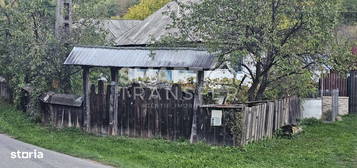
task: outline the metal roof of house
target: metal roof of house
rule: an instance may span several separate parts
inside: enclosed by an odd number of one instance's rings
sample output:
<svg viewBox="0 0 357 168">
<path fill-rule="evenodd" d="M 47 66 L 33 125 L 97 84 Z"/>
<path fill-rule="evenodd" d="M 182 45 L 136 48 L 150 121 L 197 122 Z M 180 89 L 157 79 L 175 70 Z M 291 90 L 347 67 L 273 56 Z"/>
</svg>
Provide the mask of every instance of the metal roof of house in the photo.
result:
<svg viewBox="0 0 357 168">
<path fill-rule="evenodd" d="M 69 65 L 103 67 L 133 68 L 151 68 L 155 69 L 162 68 L 202 70 L 208 70 L 212 69 L 216 67 L 217 60 L 215 55 L 210 53 L 205 50 L 194 48 L 160 48 L 138 47 L 98 47 L 78 46 L 73 49 L 64 64 Z"/>
<path fill-rule="evenodd" d="M 178 32 L 178 29 L 174 28 L 167 29 L 168 27 L 173 21 L 167 13 L 175 12 L 179 12 L 179 6 L 176 1 L 172 1 L 167 4 L 163 7 L 138 24 L 126 33 L 125 33 L 114 42 L 118 45 L 138 45 L 149 44 L 153 40 L 158 40 L 162 37 L 170 34 Z M 199 2 L 199 0 L 179 0 L 179 2 L 186 3 L 192 3 Z"/>
<path fill-rule="evenodd" d="M 102 27 L 103 28 L 108 32 L 111 37 L 110 38 L 115 40 L 121 37 L 137 25 L 143 21 L 139 20 L 104 20 L 100 22 L 102 23 Z"/>
</svg>

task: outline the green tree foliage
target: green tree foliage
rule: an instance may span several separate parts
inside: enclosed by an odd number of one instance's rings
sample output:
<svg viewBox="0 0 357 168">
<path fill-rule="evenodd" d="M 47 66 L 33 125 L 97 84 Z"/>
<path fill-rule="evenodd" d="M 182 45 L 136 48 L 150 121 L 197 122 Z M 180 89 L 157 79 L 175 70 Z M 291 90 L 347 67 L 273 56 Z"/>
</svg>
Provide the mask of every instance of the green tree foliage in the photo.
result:
<svg viewBox="0 0 357 168">
<path fill-rule="evenodd" d="M 128 12 L 122 17 L 125 19 L 131 19 L 142 20 L 149 16 L 156 11 L 161 8 L 166 4 L 172 0 L 140 0 L 139 4 L 136 5 L 128 9 Z"/>
<path fill-rule="evenodd" d="M 120 11 L 118 17 L 119 19 L 121 15 L 122 16 L 127 13 L 129 7 L 131 7 L 137 4 L 138 4 L 139 0 L 118 0 Z"/>
<path fill-rule="evenodd" d="M 120 7 L 118 1 L 119 0 L 84 0 L 86 1 L 80 0 L 73 0 L 74 6 L 73 6 L 75 13 L 75 17 L 78 17 L 83 18 L 83 17 L 96 19 L 94 18 L 109 18 L 115 16 L 117 16 L 120 12 Z"/>
<path fill-rule="evenodd" d="M 37 115 L 38 96 L 49 90 L 60 92 L 72 92 L 80 76 L 77 69 L 63 65 L 64 60 L 74 45 L 80 44 L 87 45 L 102 45 L 106 42 L 104 33 L 98 30 L 97 26 L 92 19 L 78 18 L 74 20 L 74 26 L 72 32 L 68 34 L 65 41 L 57 40 L 54 35 L 55 15 L 55 5 L 53 1 L 49 0 L 18 0 L 15 6 L 0 7 L 0 14 L 0 75 L 5 76 L 9 82 L 13 93 L 13 99 L 18 103 L 21 88 L 27 85 L 31 85 L 34 89 L 32 93 L 33 97 L 30 108 L 33 116 Z M 84 11 L 79 8 L 74 11 L 77 14 L 86 16 Z M 60 88 L 53 88 L 52 83 L 58 79 Z"/>
<path fill-rule="evenodd" d="M 332 62 L 339 63 L 336 65 L 344 65 L 344 68 L 348 68 L 351 62 L 346 61 L 353 57 L 349 50 L 345 45 L 335 44 L 335 28 L 339 23 L 341 4 L 341 0 L 257 0 L 253 1 L 233 0 L 204 0 L 199 3 L 181 4 L 179 15 L 171 14 L 175 24 L 171 25 L 179 29 L 180 40 L 193 40 L 202 41 L 205 47 L 211 51 L 219 53 L 221 60 L 235 60 L 244 57 L 244 62 L 242 66 L 252 80 L 252 83 L 248 91 L 249 100 L 260 100 L 268 97 L 265 94 L 267 89 L 274 88 L 283 82 L 289 86 L 293 87 L 298 86 L 301 81 L 296 79 L 305 79 L 313 74 L 314 68 Z M 290 79 L 298 80 L 293 82 L 285 82 Z M 341 59 L 338 55 L 344 55 L 345 57 Z M 298 88 L 303 89 L 309 85 Z M 335 52 L 339 49 L 339 53 Z"/>
</svg>

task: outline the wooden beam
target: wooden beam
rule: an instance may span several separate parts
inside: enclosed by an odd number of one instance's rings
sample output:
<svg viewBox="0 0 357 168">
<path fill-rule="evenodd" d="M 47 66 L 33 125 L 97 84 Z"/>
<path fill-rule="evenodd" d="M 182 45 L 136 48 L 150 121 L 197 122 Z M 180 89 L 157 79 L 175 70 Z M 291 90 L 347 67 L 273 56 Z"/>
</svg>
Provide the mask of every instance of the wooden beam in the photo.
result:
<svg viewBox="0 0 357 168">
<path fill-rule="evenodd" d="M 118 73 L 119 69 L 117 68 L 111 68 L 111 81 L 114 82 L 118 83 Z"/>
<path fill-rule="evenodd" d="M 87 131 L 90 131 L 91 124 L 90 107 L 90 83 L 89 78 L 90 72 L 90 68 L 86 66 L 84 66 L 82 67 L 83 71 L 83 86 L 84 104 L 84 123 L 85 128 L 86 126 Z"/>
<path fill-rule="evenodd" d="M 111 88 L 110 97 L 109 118 L 110 128 L 109 133 L 112 135 L 117 135 L 118 133 L 118 82 L 119 78 L 118 77 L 118 73 L 119 69 L 117 68 L 111 68 Z"/>
<path fill-rule="evenodd" d="M 197 73 L 196 86 L 194 94 L 194 98 L 193 113 L 193 118 L 192 122 L 191 133 L 190 142 L 192 143 L 196 143 L 198 139 L 197 136 L 197 114 L 199 111 L 203 101 L 202 100 L 202 90 L 204 82 L 204 71 L 198 71 Z"/>
<path fill-rule="evenodd" d="M 110 97 L 109 104 L 109 134 L 112 135 L 117 135 L 118 133 L 118 93 L 117 84 L 116 82 L 112 82 L 111 85 Z"/>
</svg>

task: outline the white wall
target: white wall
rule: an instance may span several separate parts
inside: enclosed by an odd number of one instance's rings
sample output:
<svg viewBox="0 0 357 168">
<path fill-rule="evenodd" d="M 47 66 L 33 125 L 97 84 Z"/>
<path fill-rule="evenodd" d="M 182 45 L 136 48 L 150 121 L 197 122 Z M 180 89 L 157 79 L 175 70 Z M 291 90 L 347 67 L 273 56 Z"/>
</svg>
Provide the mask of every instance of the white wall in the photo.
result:
<svg viewBox="0 0 357 168">
<path fill-rule="evenodd" d="M 147 77 L 154 79 L 158 78 L 157 77 L 157 70 L 148 69 L 145 73 L 144 70 L 136 69 L 129 69 L 129 79 L 131 80 L 140 78 Z M 226 69 L 218 69 L 214 71 L 205 71 L 205 79 L 221 79 L 226 78 L 230 79 L 234 78 L 234 75 Z M 196 77 L 196 73 L 194 71 L 180 70 L 172 70 L 172 81 L 175 82 L 183 81 L 187 81 L 187 79 Z M 170 74 L 164 72 L 166 72 L 166 70 L 162 70 L 160 79 L 164 79 L 163 78 L 168 80 L 170 78 L 166 75 Z M 240 81 L 243 77 L 245 72 L 240 72 L 241 73 L 238 73 L 236 78 Z M 246 78 L 244 84 L 249 84 L 249 82 L 251 82 L 250 78 Z M 162 74 L 165 74 L 166 76 L 167 77 L 163 77 Z"/>
<path fill-rule="evenodd" d="M 320 98 L 307 98 L 302 100 L 302 104 L 303 118 L 312 118 L 321 119 L 322 113 L 322 102 Z"/>
</svg>

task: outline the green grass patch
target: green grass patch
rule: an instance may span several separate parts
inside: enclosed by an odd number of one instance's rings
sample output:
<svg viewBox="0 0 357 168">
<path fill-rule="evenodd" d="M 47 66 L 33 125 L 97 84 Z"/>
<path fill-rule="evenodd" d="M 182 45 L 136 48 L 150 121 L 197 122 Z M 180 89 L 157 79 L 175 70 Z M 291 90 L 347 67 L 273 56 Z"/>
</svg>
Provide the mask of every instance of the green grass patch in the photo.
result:
<svg viewBox="0 0 357 168">
<path fill-rule="evenodd" d="M 83 158 L 95 160 L 100 162 L 118 167 L 181 167 L 193 167 L 191 168 L 203 167 L 216 168 L 237 167 L 248 168 L 246 167 L 282 168 L 295 167 L 299 168 L 304 167 L 319 167 L 323 168 L 330 167 L 357 167 L 357 115 L 352 115 L 348 116 L 342 121 L 331 124 L 325 124 L 314 121 L 307 121 L 303 133 L 290 139 L 280 138 L 273 138 L 248 145 L 243 148 L 210 146 L 202 143 L 192 145 L 187 142 L 172 142 L 159 139 L 136 139 L 121 137 L 102 137 L 88 134 L 76 129 L 58 129 L 42 126 L 31 121 L 24 114 L 13 107 L 5 104 L 0 104 L 0 132 L 5 133 L 19 140 L 52 150 Z"/>
</svg>

